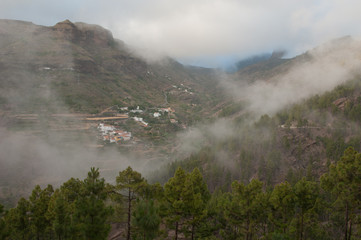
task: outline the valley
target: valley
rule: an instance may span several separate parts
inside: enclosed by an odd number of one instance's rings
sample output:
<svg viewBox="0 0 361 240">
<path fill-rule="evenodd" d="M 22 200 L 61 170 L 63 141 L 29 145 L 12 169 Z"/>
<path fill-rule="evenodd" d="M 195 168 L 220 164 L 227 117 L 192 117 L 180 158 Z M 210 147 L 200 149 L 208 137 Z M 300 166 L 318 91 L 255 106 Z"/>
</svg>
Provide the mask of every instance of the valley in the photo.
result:
<svg viewBox="0 0 361 240">
<path fill-rule="evenodd" d="M 361 21 L 360 1 L 229 1 L 225 0 L 203 1 L 30 1 L 4 0 L 0 6 L 0 240 L 126 240 L 216 240 L 292 240 L 361 240 L 361 30 L 356 23 Z"/>
<path fill-rule="evenodd" d="M 66 178 L 78 171 L 83 173 L 89 165 L 95 165 L 102 170 L 114 169 L 109 176 L 114 175 L 121 168 L 130 165 L 155 181 L 165 182 L 174 172 L 177 165 L 202 166 L 203 171 L 210 175 L 206 178 L 212 189 L 221 186 L 224 179 L 215 181 L 212 172 L 229 175 L 228 182 L 235 178 L 247 182 L 255 176 L 273 185 L 292 175 L 303 176 L 310 168 L 314 177 L 322 174 L 330 161 L 328 145 L 335 135 L 343 136 L 344 145 L 338 150 L 338 157 L 350 142 L 358 150 L 360 146 L 354 141 L 359 135 L 357 110 L 360 93 L 356 67 L 348 63 L 358 64 L 360 57 L 355 51 L 350 59 L 338 60 L 345 52 L 359 48 L 360 42 L 345 37 L 290 59 L 281 59 L 283 54 L 276 52 L 269 57 L 244 67 L 234 73 L 225 73 L 219 70 L 182 65 L 169 57 L 151 61 L 145 59 L 120 40 L 114 39 L 109 31 L 99 26 L 82 23 L 73 23 L 67 20 L 50 27 L 38 26 L 28 22 L 1 20 L 0 75 L 1 84 L 0 93 L 1 126 L 8 139 L 19 139 L 19 143 L 33 141 L 32 149 L 48 149 L 50 154 L 55 154 L 57 163 L 75 160 L 77 167 L 69 171 L 66 163 L 60 169 Z M 9 153 L 18 163 L 37 161 L 43 163 L 43 169 L 30 177 L 35 183 L 37 178 L 48 178 L 53 162 L 35 150 L 35 157 L 27 154 L 14 154 L 22 150 L 19 144 L 13 144 L 9 140 Z M 332 83 L 327 83 L 328 94 L 318 87 L 317 80 L 309 81 L 314 77 L 329 79 Z M 321 66 L 335 58 L 333 77 L 327 74 Z M 209 151 L 201 163 L 187 163 L 204 151 Z M 348 122 L 341 114 L 351 110 L 352 122 Z M 6 177 L 16 176 L 16 172 L 7 171 Z M 8 169 L 10 162 L 3 160 L 4 169 Z M 298 78 L 298 85 L 291 82 Z M 347 121 L 342 127 L 339 121 Z"/>
<path fill-rule="evenodd" d="M 59 186 L 65 181 L 85 174 L 92 167 L 96 167 L 105 180 L 113 184 L 116 175 L 128 166 L 140 172 L 151 183 L 165 184 L 173 179 L 180 167 L 189 173 L 198 168 L 210 193 L 234 191 L 232 182 L 237 181 L 241 184 L 253 184 L 256 178 L 261 181 L 265 189 L 272 189 L 285 181 L 294 187 L 306 178 L 310 181 L 316 180 L 328 172 L 333 163 L 337 163 L 347 148 L 351 147 L 359 152 L 361 148 L 361 100 L 361 54 L 361 42 L 348 38 L 342 38 L 290 59 L 283 59 L 281 54 L 276 52 L 269 57 L 241 67 L 238 71 L 227 73 L 217 69 L 185 66 L 169 58 L 149 61 L 140 56 L 123 42 L 113 38 L 110 32 L 98 26 L 71 22 L 67 20 L 50 27 L 38 26 L 27 22 L 0 20 L 0 94 L 0 200 L 1 205 L 11 209 L 19 198 L 29 196 L 34 186 Z M 124 227 L 111 230 L 113 235 L 125 234 Z M 333 70 L 329 72 L 325 70 L 325 64 L 331 66 Z"/>
</svg>

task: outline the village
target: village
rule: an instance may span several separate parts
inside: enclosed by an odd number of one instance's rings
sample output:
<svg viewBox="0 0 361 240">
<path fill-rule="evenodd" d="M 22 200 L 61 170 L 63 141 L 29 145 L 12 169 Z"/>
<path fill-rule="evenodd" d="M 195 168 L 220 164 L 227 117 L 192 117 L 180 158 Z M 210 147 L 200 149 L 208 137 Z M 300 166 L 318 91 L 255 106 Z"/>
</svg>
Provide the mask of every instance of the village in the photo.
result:
<svg viewBox="0 0 361 240">
<path fill-rule="evenodd" d="M 126 143 L 133 139 L 132 132 L 123 130 L 119 125 L 119 122 L 116 122 L 116 120 L 124 120 L 131 119 L 138 123 L 142 127 L 146 128 L 150 128 L 149 123 L 144 120 L 144 117 L 151 118 L 154 120 L 159 119 L 163 116 L 168 116 L 169 122 L 173 124 L 178 123 L 174 115 L 175 111 L 171 107 L 165 108 L 151 108 L 147 110 L 143 110 L 140 106 L 132 107 L 123 107 L 113 106 L 108 108 L 101 113 L 104 115 L 112 115 L 109 117 L 99 117 L 87 118 L 88 121 L 101 121 L 97 126 L 98 134 L 98 138 L 105 143 L 113 143 L 121 145 Z"/>
</svg>

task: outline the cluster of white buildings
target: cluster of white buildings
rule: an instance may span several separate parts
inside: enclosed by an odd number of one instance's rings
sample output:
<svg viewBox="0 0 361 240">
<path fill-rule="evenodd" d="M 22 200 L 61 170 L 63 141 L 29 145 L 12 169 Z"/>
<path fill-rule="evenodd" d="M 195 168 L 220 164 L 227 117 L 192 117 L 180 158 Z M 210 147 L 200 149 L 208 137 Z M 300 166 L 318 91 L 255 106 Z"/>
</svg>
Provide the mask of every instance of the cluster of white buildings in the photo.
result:
<svg viewBox="0 0 361 240">
<path fill-rule="evenodd" d="M 184 86 L 184 84 L 181 84 L 181 87 L 175 86 L 177 85 L 172 85 L 172 87 L 179 90 L 180 91 L 182 91 L 191 95 L 193 95 L 192 89 L 189 87 Z"/>
<path fill-rule="evenodd" d="M 117 129 L 115 126 L 107 124 L 101 123 L 98 126 L 98 128 L 102 136 L 103 140 L 104 141 L 108 141 L 111 143 L 120 143 L 125 141 L 129 141 L 131 138 L 132 137 L 131 132 L 129 132 Z"/>
<path fill-rule="evenodd" d="M 130 110 L 130 112 L 135 113 L 143 113 L 143 109 L 142 111 L 138 105 L 137 108 L 138 109 Z"/>
<path fill-rule="evenodd" d="M 160 108 L 157 110 L 158 111 L 153 113 L 153 117 L 156 118 L 160 117 L 162 114 L 163 112 L 163 115 L 166 111 L 168 113 L 172 113 L 176 112 L 171 108 L 170 107 L 166 108 Z"/>
<path fill-rule="evenodd" d="M 149 124 L 142 119 L 144 118 L 136 117 L 131 118 L 134 119 L 136 121 L 141 123 L 143 125 L 141 126 L 147 127 L 148 125 Z"/>
<path fill-rule="evenodd" d="M 172 113 L 176 112 L 172 108 L 168 107 L 169 108 L 157 108 L 153 115 L 154 118 L 159 118 L 162 114 L 167 113 Z M 136 109 L 131 110 L 130 111 L 128 107 L 120 107 L 119 109 L 127 113 L 124 114 L 128 114 L 127 110 L 128 111 L 132 113 L 136 113 L 141 114 L 145 111 L 139 108 L 141 107 L 137 106 Z M 133 120 L 140 123 L 143 127 L 148 127 L 149 125 L 147 122 L 146 123 L 142 117 L 132 117 Z M 174 123 L 173 121 L 172 123 Z"/>
</svg>

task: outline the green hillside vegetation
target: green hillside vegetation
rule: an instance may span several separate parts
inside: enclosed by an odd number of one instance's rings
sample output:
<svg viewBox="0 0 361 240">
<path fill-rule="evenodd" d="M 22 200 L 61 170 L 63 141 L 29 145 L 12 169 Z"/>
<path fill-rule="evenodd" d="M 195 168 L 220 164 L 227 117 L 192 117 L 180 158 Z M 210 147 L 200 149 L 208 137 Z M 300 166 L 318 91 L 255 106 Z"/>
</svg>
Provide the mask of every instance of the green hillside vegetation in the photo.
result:
<svg viewBox="0 0 361 240">
<path fill-rule="evenodd" d="M 349 147 L 335 165 L 331 164 L 326 172 L 320 178 L 304 177 L 292 184 L 286 181 L 267 188 L 264 183 L 256 178 L 245 184 L 240 181 L 233 181 L 229 186 L 230 192 L 218 188 L 210 192 L 198 168 L 194 168 L 190 173 L 178 167 L 174 174 L 163 186 L 159 184 L 150 184 L 140 174 L 129 167 L 119 173 L 114 185 L 106 183 L 100 176 L 98 169 L 92 168 L 85 180 L 70 179 L 59 188 L 54 190 L 51 184 L 42 189 L 37 185 L 28 199 L 21 198 L 15 208 L 4 210 L 1 206 L 0 233 L 1 239 L 107 239 L 112 224 L 124 223 L 123 228 L 113 228 L 112 233 L 119 232 L 128 239 L 265 239 L 359 239 L 361 235 L 359 216 L 361 208 L 360 196 L 361 180 L 361 154 Z"/>
<path fill-rule="evenodd" d="M 107 30 L 99 26 L 82 23 L 73 23 L 67 20 L 59 23 L 52 27 L 43 27 L 27 22 L 4 20 L 0 20 L 0 26 L 4 30 L 0 36 L 0 55 L 5 56 L 0 59 L 0 95 L 0 110 L 12 113 L 65 113 L 69 111 L 79 113 L 98 113 L 111 106 L 118 105 L 123 107 L 136 105 L 153 106 L 172 106 L 183 122 L 190 123 L 204 116 L 211 115 L 215 110 L 211 110 L 218 102 L 224 100 L 224 96 L 217 86 L 214 70 L 210 69 L 184 66 L 169 58 L 150 62 L 140 57 L 130 48 L 121 41 L 113 38 L 112 34 Z M 191 94 L 185 90 L 191 90 Z M 164 100 L 167 94 L 168 100 Z"/>
<path fill-rule="evenodd" d="M 361 83 L 360 78 L 355 78 L 329 92 L 312 97 L 297 104 L 288 107 L 273 116 L 263 115 L 256 122 L 247 120 L 248 116 L 244 114 L 233 119 L 235 125 L 233 134 L 222 140 L 210 139 L 203 143 L 203 148 L 187 158 L 173 162 L 163 169 L 154 174 L 155 181 L 165 182 L 174 173 L 178 166 L 188 170 L 199 167 L 204 174 L 210 189 L 220 187 L 229 188 L 231 180 L 240 180 L 247 185 L 254 177 L 262 180 L 266 186 L 272 186 L 286 180 L 291 183 L 297 182 L 304 176 L 316 179 L 324 173 L 330 164 L 337 161 L 348 147 L 352 147 L 360 152 L 361 130 L 359 126 L 361 119 L 360 103 L 361 93 Z M 240 109 L 240 103 L 229 108 L 225 108 L 223 112 L 232 112 L 237 117 L 237 112 L 229 109 Z M 221 153 L 226 153 L 221 159 L 217 156 Z"/>
<path fill-rule="evenodd" d="M 313 64 L 313 53 L 306 53 L 291 59 L 285 59 L 276 54 L 270 58 L 245 67 L 232 74 L 220 73 L 213 69 L 185 66 L 168 57 L 158 61 L 146 61 L 124 43 L 115 39 L 109 31 L 99 26 L 65 21 L 50 27 L 42 27 L 27 22 L 0 20 L 0 116 L 4 146 L 0 145 L 6 159 L 1 162 L 0 223 L 0 239 L 104 239 L 119 236 L 128 239 L 321 239 L 360 239 L 361 150 L 361 78 L 358 74 L 332 90 L 289 105 L 275 114 L 260 116 L 247 110 L 252 108 L 243 96 L 231 98 L 217 78 L 224 75 L 234 85 L 247 86 L 263 81 L 281 83 L 276 80 L 304 63 Z M 96 126 L 101 122 L 131 133 L 131 139 L 118 144 L 106 142 Z M 92 168 L 84 180 L 72 178 L 60 185 L 69 176 L 77 176 L 75 167 L 64 177 L 69 169 L 81 162 L 82 151 L 87 161 L 81 167 L 97 164 L 100 169 Z M 110 177 L 117 168 L 129 163 L 147 170 L 145 177 L 130 167 L 120 172 L 113 182 L 107 183 L 103 177 Z M 127 114 L 119 120 L 88 120 L 94 118 L 112 117 L 120 114 Z M 334 58 L 331 44 L 320 58 Z M 345 37 L 341 41 L 341 48 L 353 44 L 351 39 Z M 47 162 L 62 166 L 47 175 L 42 172 L 55 167 Z M 148 125 L 136 121 L 131 117 L 141 117 Z M 120 109 L 127 106 L 130 110 L 143 109 L 138 113 Z M 172 109 L 169 113 L 159 110 L 168 107 Z M 183 145 L 193 145 L 183 152 Z M 59 188 L 43 184 L 51 182 Z M 156 118 L 153 114 L 158 111 L 162 114 Z"/>
</svg>

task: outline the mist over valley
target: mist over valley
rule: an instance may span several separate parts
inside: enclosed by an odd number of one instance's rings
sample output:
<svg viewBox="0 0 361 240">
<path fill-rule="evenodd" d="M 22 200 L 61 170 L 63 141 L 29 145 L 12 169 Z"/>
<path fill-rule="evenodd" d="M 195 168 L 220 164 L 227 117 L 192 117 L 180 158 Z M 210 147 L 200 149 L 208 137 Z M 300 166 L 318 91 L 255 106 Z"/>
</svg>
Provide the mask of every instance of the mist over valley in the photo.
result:
<svg viewBox="0 0 361 240">
<path fill-rule="evenodd" d="M 4 206 L 7 212 L 0 208 L 0 231 L 2 221 L 15 221 L 10 209 L 18 209 L 24 199 L 49 194 L 48 207 L 59 205 L 56 195 L 76 204 L 84 200 L 80 195 L 89 190 L 105 207 L 96 213 L 104 213 L 104 229 L 98 231 L 100 239 L 131 239 L 130 235 L 140 237 L 141 222 L 130 222 L 131 215 L 137 221 L 142 221 L 141 207 L 153 209 L 153 199 L 157 210 L 152 219 L 160 219 L 154 233 L 143 231 L 157 239 L 170 239 L 181 231 L 180 239 L 192 239 L 197 232 L 199 239 L 237 239 L 240 235 L 252 240 L 266 235 L 269 239 L 303 239 L 303 232 L 311 239 L 320 236 L 327 236 L 327 224 L 335 223 L 331 227 L 335 236 L 342 236 L 343 225 L 328 216 L 324 202 L 333 200 L 337 177 L 343 181 L 341 168 L 352 164 L 348 188 L 355 198 L 348 199 L 352 214 L 346 216 L 346 235 L 360 236 L 359 223 L 354 223 L 360 216 L 360 206 L 356 189 L 360 190 L 358 179 L 361 144 L 361 40 L 356 36 L 338 36 L 299 52 L 279 50 L 290 46 L 273 46 L 273 52 L 267 51 L 254 42 L 249 53 L 243 46 L 235 50 L 235 54 L 241 51 L 248 55 L 229 56 L 237 60 L 225 67 L 211 67 L 213 53 L 197 55 L 205 64 L 189 65 L 196 62 L 197 56 L 192 56 L 192 49 L 199 48 L 197 37 L 184 53 L 169 43 L 164 43 L 164 53 L 158 44 L 153 45 L 157 34 L 151 35 L 146 45 L 143 38 L 129 42 L 114 37 L 111 31 L 99 25 L 65 20 L 50 26 L 42 26 L 27 21 L 0 19 L 0 207 Z M 271 215 L 278 210 L 273 195 L 280 186 L 293 194 L 289 215 Z M 259 206 L 253 225 L 234 217 L 248 195 Z M 301 211 L 299 191 L 310 191 L 312 204 Z M 170 196 L 181 185 L 179 201 L 184 201 L 178 209 Z M 15 230 L 8 230 L 6 237 L 19 237 Z M 304 217 L 308 219 L 305 229 L 298 224 Z M 51 233 L 59 233 L 56 223 L 49 228 Z M 55 213 L 46 212 L 49 222 L 54 220 Z M 189 198 L 197 202 L 185 208 Z M 201 51 L 207 51 L 209 43 L 205 42 Z M 137 225 L 137 230 L 129 231 L 131 224 Z M 102 188 L 101 193 L 94 193 L 96 186 Z M 176 36 L 173 30 L 164 37 Z M 150 31 L 150 26 L 146 25 L 143 32 Z M 262 205 L 265 198 L 269 201 L 267 206 Z M 208 218 L 212 227 L 205 227 Z M 195 218 L 191 210 L 200 213 Z M 28 239 L 37 235 L 33 231 Z M 255 220 L 258 215 L 264 220 Z M 178 229 L 178 224 L 186 226 Z M 127 177 L 132 179 L 125 184 Z M 137 208 L 131 210 L 131 204 Z"/>
</svg>

